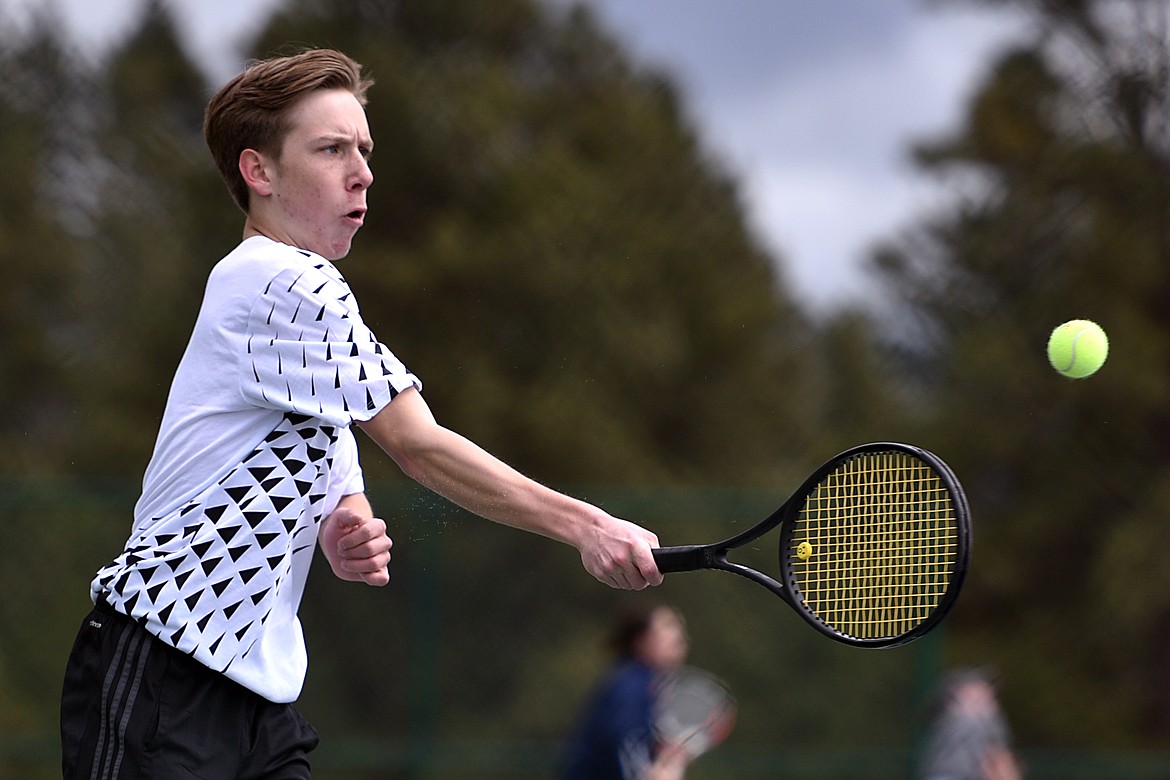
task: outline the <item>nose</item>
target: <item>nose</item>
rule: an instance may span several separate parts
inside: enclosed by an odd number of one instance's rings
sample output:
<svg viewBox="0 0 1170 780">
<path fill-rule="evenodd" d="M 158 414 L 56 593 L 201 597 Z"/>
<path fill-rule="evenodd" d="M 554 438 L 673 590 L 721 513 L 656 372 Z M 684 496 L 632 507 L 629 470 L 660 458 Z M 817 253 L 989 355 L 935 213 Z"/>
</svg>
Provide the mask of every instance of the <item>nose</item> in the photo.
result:
<svg viewBox="0 0 1170 780">
<path fill-rule="evenodd" d="M 367 189 L 372 185 L 374 177 L 367 159 L 359 155 L 357 158 L 357 164 L 351 180 L 350 188 L 355 191 L 361 191 Z"/>
</svg>

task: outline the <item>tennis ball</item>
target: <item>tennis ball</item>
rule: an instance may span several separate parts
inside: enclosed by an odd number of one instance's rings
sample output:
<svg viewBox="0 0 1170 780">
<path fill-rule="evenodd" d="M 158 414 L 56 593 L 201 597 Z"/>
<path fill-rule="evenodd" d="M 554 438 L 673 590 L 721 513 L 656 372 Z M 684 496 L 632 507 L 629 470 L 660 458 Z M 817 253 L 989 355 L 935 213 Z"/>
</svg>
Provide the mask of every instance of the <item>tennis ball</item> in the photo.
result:
<svg viewBox="0 0 1170 780">
<path fill-rule="evenodd" d="M 1108 355 L 1108 339 L 1102 328 L 1093 321 L 1079 319 L 1063 323 L 1054 329 L 1048 341 L 1047 352 L 1050 363 L 1057 372 L 1067 377 L 1078 379 L 1088 377 L 1100 369 Z"/>
</svg>

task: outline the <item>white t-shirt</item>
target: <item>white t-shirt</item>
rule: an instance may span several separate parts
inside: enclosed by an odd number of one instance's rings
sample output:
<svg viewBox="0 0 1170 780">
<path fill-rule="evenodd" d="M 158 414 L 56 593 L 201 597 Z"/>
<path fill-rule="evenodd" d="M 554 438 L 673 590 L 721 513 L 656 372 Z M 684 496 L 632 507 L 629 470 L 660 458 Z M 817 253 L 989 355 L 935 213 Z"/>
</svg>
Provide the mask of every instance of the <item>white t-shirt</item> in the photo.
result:
<svg viewBox="0 0 1170 780">
<path fill-rule="evenodd" d="M 344 496 L 365 490 L 350 423 L 370 419 L 402 391 L 422 384 L 363 324 L 351 290 L 335 267 L 320 256 L 260 237 L 246 239 L 213 269 L 188 347 L 175 374 L 152 458 L 146 472 L 132 532 L 121 555 L 97 573 L 90 594 L 139 621 L 153 635 L 273 702 L 292 702 L 301 694 L 308 659 L 297 613 L 321 523 Z"/>
</svg>

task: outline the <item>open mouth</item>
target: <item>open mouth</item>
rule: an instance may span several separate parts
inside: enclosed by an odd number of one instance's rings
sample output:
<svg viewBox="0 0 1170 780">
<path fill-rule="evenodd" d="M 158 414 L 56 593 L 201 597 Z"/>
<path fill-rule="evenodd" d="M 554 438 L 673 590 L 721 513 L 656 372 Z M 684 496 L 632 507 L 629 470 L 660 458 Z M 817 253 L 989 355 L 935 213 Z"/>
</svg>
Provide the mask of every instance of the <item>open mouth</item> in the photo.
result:
<svg viewBox="0 0 1170 780">
<path fill-rule="evenodd" d="M 360 224 L 364 221 L 365 209 L 355 209 L 345 215 L 347 219 L 354 221 Z"/>
</svg>

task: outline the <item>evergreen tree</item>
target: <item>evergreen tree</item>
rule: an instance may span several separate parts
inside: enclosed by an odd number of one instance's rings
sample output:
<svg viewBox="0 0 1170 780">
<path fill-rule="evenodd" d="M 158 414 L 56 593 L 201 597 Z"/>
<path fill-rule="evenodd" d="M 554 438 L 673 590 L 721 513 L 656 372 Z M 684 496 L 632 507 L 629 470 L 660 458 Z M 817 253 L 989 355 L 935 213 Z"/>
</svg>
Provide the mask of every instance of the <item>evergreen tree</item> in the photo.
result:
<svg viewBox="0 0 1170 780">
<path fill-rule="evenodd" d="M 872 392 L 880 364 L 861 346 L 865 325 L 852 315 L 833 323 L 823 345 L 821 328 L 792 302 L 782 278 L 746 228 L 736 185 L 698 139 L 667 76 L 634 66 L 585 9 L 554 12 L 530 0 L 486 4 L 472 0 L 377 0 L 358 4 L 290 3 L 252 47 L 256 54 L 287 50 L 286 41 L 326 42 L 363 62 L 377 80 L 368 109 L 375 144 L 371 212 L 350 256 L 339 263 L 375 331 L 418 373 L 437 417 L 536 477 L 560 486 L 762 486 L 780 494 L 859 430 L 896 430 L 894 397 Z M 443 713 L 409 712 L 414 728 L 448 734 L 561 736 L 573 712 L 559 691 L 583 691 L 580 678 L 596 669 L 595 641 L 619 598 L 582 576 L 572 550 L 471 522 L 447 508 L 417 504 L 395 507 L 399 567 L 390 604 L 325 583 L 306 594 L 306 620 L 355 637 L 341 651 L 317 646 L 304 706 L 338 735 L 400 718 L 406 690 L 390 676 L 409 668 L 416 683 L 441 667 Z M 762 616 L 753 643 L 726 647 L 725 668 L 753 670 L 746 687 L 784 686 L 782 657 L 801 657 L 801 641 Z M 680 543 L 763 516 L 761 506 L 747 500 L 711 506 L 711 525 L 686 525 L 660 506 L 612 507 L 656 528 L 666 543 Z M 766 700 L 745 695 L 745 738 L 767 740 L 784 718 L 800 719 L 815 703 L 770 713 Z M 898 690 L 897 657 L 862 662 L 874 689 Z M 691 620 L 722 625 L 718 598 L 687 601 Z M 442 619 L 424 650 L 426 631 L 413 606 L 430 598 Z M 383 457 L 366 455 L 364 462 L 371 483 L 396 476 Z M 345 673 L 362 662 L 393 670 L 375 684 Z M 850 349 L 844 382 L 827 359 L 839 345 Z M 819 740 L 843 733 L 842 719 L 827 719 L 815 731 Z M 885 733 L 902 737 L 909 725 L 895 718 Z M 756 643 L 774 650 L 762 672 Z"/>
<path fill-rule="evenodd" d="M 952 622 L 953 636 L 967 661 L 998 663 L 1010 678 L 1009 703 L 1028 741 L 1154 746 L 1170 724 L 1170 568 L 1163 553 L 1168 539 L 1164 514 L 1170 471 L 1170 131 L 1170 30 L 1164 5 L 1130 0 L 1018 1 L 1004 4 L 1031 15 L 1035 34 L 1000 56 L 968 108 L 965 124 L 955 136 L 919 147 L 923 168 L 969 184 L 963 202 L 880 253 L 875 262 L 902 306 L 897 340 L 928 431 L 953 458 L 972 498 L 977 540 L 971 584 Z M 1043 356 L 1047 334 L 1056 324 L 1079 316 L 1100 321 L 1113 339 L 1112 355 L 1099 375 L 1075 384 L 1052 373 Z"/>
<path fill-rule="evenodd" d="M 71 469 L 79 473 L 128 475 L 141 472 L 149 454 L 171 376 L 185 346 L 210 266 L 239 240 L 240 220 L 210 162 L 202 137 L 202 115 L 208 91 L 198 70 L 184 53 L 169 11 L 158 0 L 151 0 L 132 35 L 112 52 L 93 88 L 99 99 L 91 132 L 95 146 L 85 187 L 97 194 L 88 212 L 88 227 L 84 234 L 85 274 L 78 313 L 87 327 L 77 338 L 86 369 L 69 377 L 79 399 L 81 431 L 76 446 L 69 449 Z"/>
<path fill-rule="evenodd" d="M 293 2 L 256 45 L 257 52 L 278 50 L 282 41 L 325 40 L 367 64 L 377 81 L 368 110 L 376 144 L 370 219 L 343 268 L 376 331 L 422 376 L 427 396 L 440 419 L 542 478 L 562 482 L 762 482 L 815 437 L 801 386 L 814 329 L 789 300 L 768 259 L 745 228 L 735 184 L 701 146 L 664 77 L 636 69 L 581 8 L 560 16 L 529 0 L 424 2 L 415 1 L 335 5 Z"/>
<path fill-rule="evenodd" d="M 78 254 L 69 234 L 79 216 L 71 190 L 78 161 L 71 154 L 84 80 L 84 70 L 53 37 L 51 19 L 42 16 L 24 39 L 14 39 L 0 51 L 0 167 L 5 179 L 0 191 L 0 258 L 6 282 L 0 286 L 0 354 L 3 358 L 0 389 L 6 412 L 0 426 L 0 473 L 35 473 L 58 461 L 54 449 L 71 435 L 72 411 L 70 400 L 59 380 L 77 358 L 70 341 L 80 324 L 73 314 L 73 278 L 78 269 Z"/>
<path fill-rule="evenodd" d="M 371 214 L 351 256 L 341 263 L 374 330 L 421 376 L 437 416 L 535 476 L 564 488 L 600 493 L 598 486 L 761 486 L 769 504 L 824 458 L 860 436 L 902 427 L 898 398 L 881 378 L 881 357 L 866 347 L 866 323 L 854 312 L 816 323 L 791 300 L 782 277 L 745 226 L 737 185 L 698 138 L 668 77 L 633 64 L 587 11 L 553 11 L 533 0 L 375 0 L 341 4 L 298 0 L 281 9 L 251 48 L 258 56 L 288 49 L 288 40 L 339 47 L 365 63 L 377 79 L 369 112 L 376 145 Z M 7 465 L 60 476 L 50 500 L 30 501 L 10 513 L 0 554 L 9 625 L 22 627 L 0 661 L 0 672 L 23 682 L 0 708 L 6 724 L 55 723 L 55 703 L 37 695 L 55 684 L 91 575 L 124 540 L 139 478 L 210 267 L 238 241 L 241 219 L 219 181 L 198 132 L 208 89 L 186 55 L 164 2 L 151 0 L 128 38 L 90 69 L 62 56 L 73 47 L 51 23 L 33 46 L 4 48 L 0 91 L 0 157 L 7 186 L 0 189 L 0 252 L 19 283 L 4 289 L 0 396 L 16 414 L 0 430 Z M 371 453 L 366 476 L 398 539 L 395 587 L 379 593 L 315 577 L 305 606 L 315 667 L 305 701 L 325 729 L 373 736 L 370 723 L 392 724 L 396 738 L 433 721 L 438 733 L 558 736 L 572 712 L 564 694 L 593 669 L 595 637 L 620 598 L 583 575 L 570 549 L 470 521 L 424 496 L 397 497 L 385 479 L 398 473 Z M 743 670 L 744 736 L 768 741 L 783 718 L 813 723 L 809 738 L 826 741 L 856 725 L 829 716 L 822 677 L 851 696 L 882 702 L 904 687 L 896 656 L 850 660 L 825 649 L 816 656 L 821 674 L 793 684 L 786 663 L 811 668 L 800 632 L 768 615 L 735 616 L 752 643 L 717 636 L 728 670 Z M 761 500 L 716 491 L 700 507 L 616 501 L 609 506 L 659 530 L 665 543 L 684 542 L 763 515 Z M 428 675 L 419 658 L 448 671 L 444 716 L 403 707 L 406 689 Z M 666 596 L 686 599 L 692 622 L 720 626 L 725 599 L 683 581 Z M 124 478 L 129 488 L 107 495 L 64 477 Z M 779 714 L 752 688 L 804 691 Z M 388 669 L 376 682 L 352 673 L 362 660 Z M 879 732 L 890 741 L 904 736 L 905 723 L 891 718 Z M 845 667 L 865 670 L 867 683 L 847 691 Z M 56 551 L 28 562 L 28 549 Z"/>
</svg>

